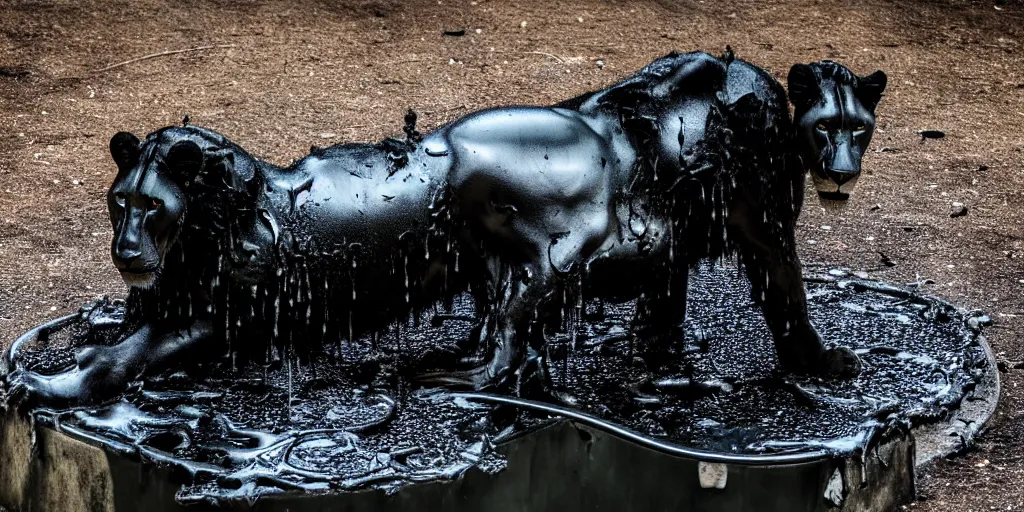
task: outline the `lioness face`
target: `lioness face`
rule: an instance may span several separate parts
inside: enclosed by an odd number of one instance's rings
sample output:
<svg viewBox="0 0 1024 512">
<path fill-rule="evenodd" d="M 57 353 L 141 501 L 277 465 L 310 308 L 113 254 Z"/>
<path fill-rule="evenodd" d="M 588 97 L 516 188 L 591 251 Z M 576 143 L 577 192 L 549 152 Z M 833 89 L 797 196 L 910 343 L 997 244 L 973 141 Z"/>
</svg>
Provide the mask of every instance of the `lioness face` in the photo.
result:
<svg viewBox="0 0 1024 512">
<path fill-rule="evenodd" d="M 195 143 L 188 141 L 179 142 L 162 154 L 160 145 L 155 143 L 142 144 L 137 137 L 123 131 L 112 138 L 110 147 L 112 155 L 119 168 L 118 174 L 107 195 L 109 213 L 114 234 L 111 245 L 111 257 L 127 286 L 145 288 L 153 285 L 163 266 L 166 254 L 177 238 L 186 210 L 185 195 L 181 186 L 180 177 L 202 166 L 202 152 Z"/>
<path fill-rule="evenodd" d="M 875 109 L 886 86 L 887 77 L 881 70 L 864 77 L 858 77 L 843 66 L 828 60 L 807 65 L 801 64 L 794 65 L 789 74 L 789 96 L 795 107 L 794 118 L 802 157 L 811 174 L 814 185 L 822 201 L 847 201 L 860 175 L 862 157 L 867 151 L 875 126 Z"/>
</svg>

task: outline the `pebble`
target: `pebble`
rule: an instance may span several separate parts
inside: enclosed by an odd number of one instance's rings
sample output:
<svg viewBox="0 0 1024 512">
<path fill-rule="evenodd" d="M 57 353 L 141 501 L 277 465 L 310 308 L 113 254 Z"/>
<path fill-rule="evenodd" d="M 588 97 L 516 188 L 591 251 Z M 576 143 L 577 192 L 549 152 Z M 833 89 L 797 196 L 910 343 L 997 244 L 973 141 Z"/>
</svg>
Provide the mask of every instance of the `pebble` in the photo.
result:
<svg viewBox="0 0 1024 512">
<path fill-rule="evenodd" d="M 332 132 L 323 132 L 319 134 L 319 137 L 323 139 L 328 139 L 333 138 L 337 136 L 338 135 Z"/>
<path fill-rule="evenodd" d="M 605 63 L 604 61 L 599 59 L 595 63 L 599 69 L 604 69 L 605 65 Z"/>
<path fill-rule="evenodd" d="M 950 217 L 955 218 L 965 216 L 968 214 L 968 208 L 965 204 L 958 202 L 952 202 L 951 207 Z"/>
<path fill-rule="evenodd" d="M 941 130 L 931 129 L 924 129 L 917 132 L 923 139 L 931 138 L 932 139 L 940 139 L 945 137 L 945 132 Z"/>
<path fill-rule="evenodd" d="M 526 28 L 527 24 L 527 22 L 526 21 L 522 21 L 520 24 L 520 28 Z"/>
</svg>

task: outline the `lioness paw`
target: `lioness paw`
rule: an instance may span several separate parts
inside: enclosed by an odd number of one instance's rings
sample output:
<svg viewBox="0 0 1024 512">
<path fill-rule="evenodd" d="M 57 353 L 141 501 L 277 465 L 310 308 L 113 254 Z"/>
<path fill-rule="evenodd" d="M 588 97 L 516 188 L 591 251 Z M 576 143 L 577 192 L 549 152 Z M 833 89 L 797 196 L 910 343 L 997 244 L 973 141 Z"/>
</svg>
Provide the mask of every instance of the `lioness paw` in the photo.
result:
<svg viewBox="0 0 1024 512">
<path fill-rule="evenodd" d="M 851 349 L 844 347 L 835 347 L 826 350 L 822 355 L 821 362 L 822 373 L 831 376 L 846 378 L 853 377 L 859 375 L 862 369 L 862 364 L 860 359 Z"/>
</svg>

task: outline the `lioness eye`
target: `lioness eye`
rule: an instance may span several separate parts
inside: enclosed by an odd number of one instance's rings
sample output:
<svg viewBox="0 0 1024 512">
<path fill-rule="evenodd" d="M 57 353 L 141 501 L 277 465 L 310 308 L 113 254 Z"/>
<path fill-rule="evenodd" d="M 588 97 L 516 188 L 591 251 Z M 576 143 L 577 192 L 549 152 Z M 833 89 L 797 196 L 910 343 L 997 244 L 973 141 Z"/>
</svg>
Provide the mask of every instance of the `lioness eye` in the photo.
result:
<svg viewBox="0 0 1024 512">
<path fill-rule="evenodd" d="M 860 125 L 856 127 L 855 131 L 864 131 L 866 130 L 866 126 L 864 125 Z"/>
<path fill-rule="evenodd" d="M 124 194 L 120 193 L 116 193 L 114 196 L 115 201 L 119 206 L 124 207 L 126 203 L 126 200 Z"/>
<path fill-rule="evenodd" d="M 163 201 L 160 200 L 155 198 L 149 198 L 149 209 L 154 210 L 158 208 L 163 205 Z"/>
<path fill-rule="evenodd" d="M 821 131 L 828 131 L 827 126 L 823 123 L 819 122 L 816 126 L 817 129 Z"/>
</svg>

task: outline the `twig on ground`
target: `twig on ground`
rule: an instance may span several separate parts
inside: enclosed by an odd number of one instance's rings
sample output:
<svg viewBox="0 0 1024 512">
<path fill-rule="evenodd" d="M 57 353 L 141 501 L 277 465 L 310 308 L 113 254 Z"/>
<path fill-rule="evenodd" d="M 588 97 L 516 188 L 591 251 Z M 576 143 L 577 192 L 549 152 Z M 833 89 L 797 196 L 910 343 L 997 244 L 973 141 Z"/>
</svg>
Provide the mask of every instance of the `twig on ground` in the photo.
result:
<svg viewBox="0 0 1024 512">
<path fill-rule="evenodd" d="M 146 55 L 113 64 L 103 68 L 92 71 L 96 74 L 108 71 L 134 63 L 158 57 L 205 50 L 223 48 L 235 48 L 234 44 L 224 44 L 222 45 L 213 45 L 203 46 L 185 49 L 165 51 Z"/>
<path fill-rule="evenodd" d="M 562 64 L 565 64 L 565 60 L 556 55 L 550 53 L 539 51 L 527 51 L 526 54 L 534 54 L 546 56 L 552 58 Z"/>
</svg>

